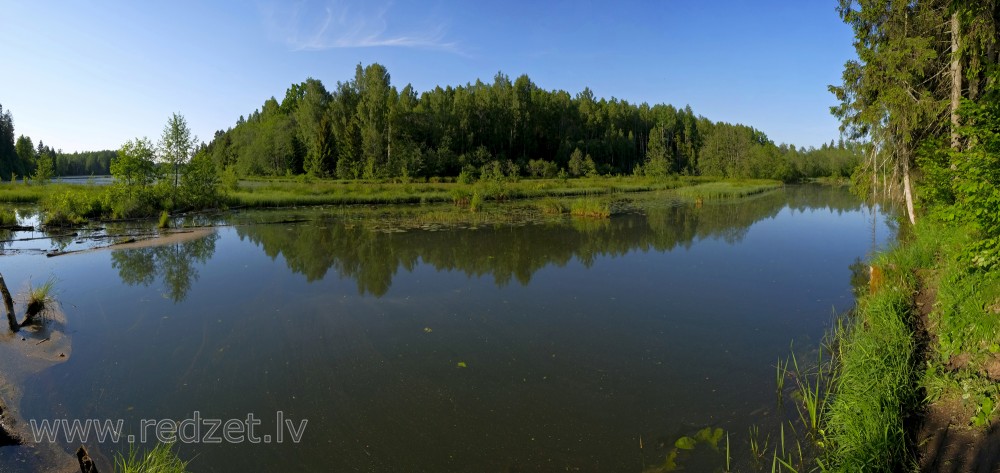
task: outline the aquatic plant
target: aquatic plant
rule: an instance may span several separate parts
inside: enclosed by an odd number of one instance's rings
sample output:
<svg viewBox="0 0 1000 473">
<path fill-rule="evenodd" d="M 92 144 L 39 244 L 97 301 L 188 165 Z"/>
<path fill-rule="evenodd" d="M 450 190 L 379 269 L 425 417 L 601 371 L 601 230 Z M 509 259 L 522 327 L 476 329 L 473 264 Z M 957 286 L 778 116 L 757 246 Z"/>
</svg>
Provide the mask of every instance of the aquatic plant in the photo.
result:
<svg viewBox="0 0 1000 473">
<path fill-rule="evenodd" d="M 566 208 L 561 202 L 556 199 L 552 198 L 546 198 L 536 203 L 536 207 L 542 212 L 546 214 L 561 214 L 566 212 Z"/>
<path fill-rule="evenodd" d="M 141 456 L 135 445 L 130 444 L 128 455 L 117 453 L 115 460 L 115 473 L 186 473 L 188 462 L 181 460 L 172 449 L 173 444 L 167 443 L 159 443 L 154 448 Z"/>
<path fill-rule="evenodd" d="M 575 216 L 599 218 L 605 218 L 610 217 L 611 213 L 610 205 L 606 201 L 602 201 L 595 198 L 583 198 L 572 201 L 570 209 L 570 213 Z"/>
</svg>

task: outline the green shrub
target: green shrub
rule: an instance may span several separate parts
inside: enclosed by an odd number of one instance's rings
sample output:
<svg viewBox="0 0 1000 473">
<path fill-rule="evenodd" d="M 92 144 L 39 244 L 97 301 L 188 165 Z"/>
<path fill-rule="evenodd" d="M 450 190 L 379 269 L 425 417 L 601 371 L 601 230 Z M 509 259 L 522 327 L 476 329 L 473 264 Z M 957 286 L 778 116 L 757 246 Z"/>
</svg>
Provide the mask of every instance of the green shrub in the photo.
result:
<svg viewBox="0 0 1000 473">
<path fill-rule="evenodd" d="M 85 223 L 89 217 L 97 217 L 102 214 L 103 206 L 100 194 L 92 192 L 85 192 L 63 191 L 45 197 L 42 202 L 44 216 L 44 224 L 48 226 L 73 226 Z"/>
</svg>

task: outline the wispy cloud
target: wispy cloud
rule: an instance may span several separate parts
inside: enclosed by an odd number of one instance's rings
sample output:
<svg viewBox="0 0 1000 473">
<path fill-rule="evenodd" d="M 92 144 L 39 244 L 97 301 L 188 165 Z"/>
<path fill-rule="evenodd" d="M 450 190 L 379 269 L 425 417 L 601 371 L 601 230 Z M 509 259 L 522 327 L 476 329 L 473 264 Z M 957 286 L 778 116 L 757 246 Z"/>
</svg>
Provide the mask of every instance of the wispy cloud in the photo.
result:
<svg viewBox="0 0 1000 473">
<path fill-rule="evenodd" d="M 458 43 L 447 39 L 445 21 L 430 13 L 418 16 L 407 14 L 405 21 L 396 21 L 400 15 L 394 15 L 393 3 L 383 1 L 303 0 L 292 3 L 278 0 L 264 5 L 261 9 L 264 22 L 273 39 L 283 42 L 294 50 L 322 50 L 339 48 L 392 47 L 438 50 L 462 54 Z"/>
</svg>

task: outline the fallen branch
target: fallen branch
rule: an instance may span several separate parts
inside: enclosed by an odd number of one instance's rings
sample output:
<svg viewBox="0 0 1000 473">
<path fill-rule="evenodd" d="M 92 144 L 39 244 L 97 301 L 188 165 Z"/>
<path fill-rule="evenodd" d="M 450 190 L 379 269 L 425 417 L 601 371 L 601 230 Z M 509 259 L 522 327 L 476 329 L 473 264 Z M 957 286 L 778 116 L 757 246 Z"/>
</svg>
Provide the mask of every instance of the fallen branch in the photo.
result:
<svg viewBox="0 0 1000 473">
<path fill-rule="evenodd" d="M 14 308 L 13 300 L 1 274 L 0 276 L 0 294 L 2 294 L 3 300 L 7 315 L 9 326 L 12 332 L 17 332 L 21 328 L 16 319 Z"/>
</svg>

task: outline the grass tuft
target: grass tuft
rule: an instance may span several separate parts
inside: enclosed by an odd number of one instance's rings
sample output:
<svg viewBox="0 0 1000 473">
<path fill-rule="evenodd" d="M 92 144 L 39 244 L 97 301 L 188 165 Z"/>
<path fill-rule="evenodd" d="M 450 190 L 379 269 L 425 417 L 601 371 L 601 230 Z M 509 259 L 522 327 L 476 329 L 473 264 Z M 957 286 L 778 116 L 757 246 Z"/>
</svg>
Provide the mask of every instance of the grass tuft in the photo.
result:
<svg viewBox="0 0 1000 473">
<path fill-rule="evenodd" d="M 536 203 L 536 207 L 544 214 L 556 215 L 566 213 L 567 210 L 563 203 L 554 198 L 545 198 Z"/>
<path fill-rule="evenodd" d="M 127 456 L 120 453 L 115 456 L 115 473 L 187 473 L 187 462 L 181 460 L 172 449 L 172 444 L 160 443 L 144 455 L 140 455 L 138 449 L 131 445 Z"/>
<path fill-rule="evenodd" d="M 40 286 L 34 287 L 29 286 L 27 296 L 27 306 L 25 314 L 25 319 L 22 325 L 31 325 L 36 323 L 39 316 L 43 315 L 46 309 L 54 300 L 52 294 L 54 283 L 54 279 L 50 279 Z"/>
<path fill-rule="evenodd" d="M 165 209 L 160 215 L 157 226 L 158 228 L 163 229 L 169 228 L 170 216 L 168 212 Z"/>
<path fill-rule="evenodd" d="M 610 203 L 594 198 L 581 198 L 573 201 L 570 207 L 570 211 L 571 215 L 584 217 L 599 218 L 607 218 L 611 216 Z"/>
</svg>

